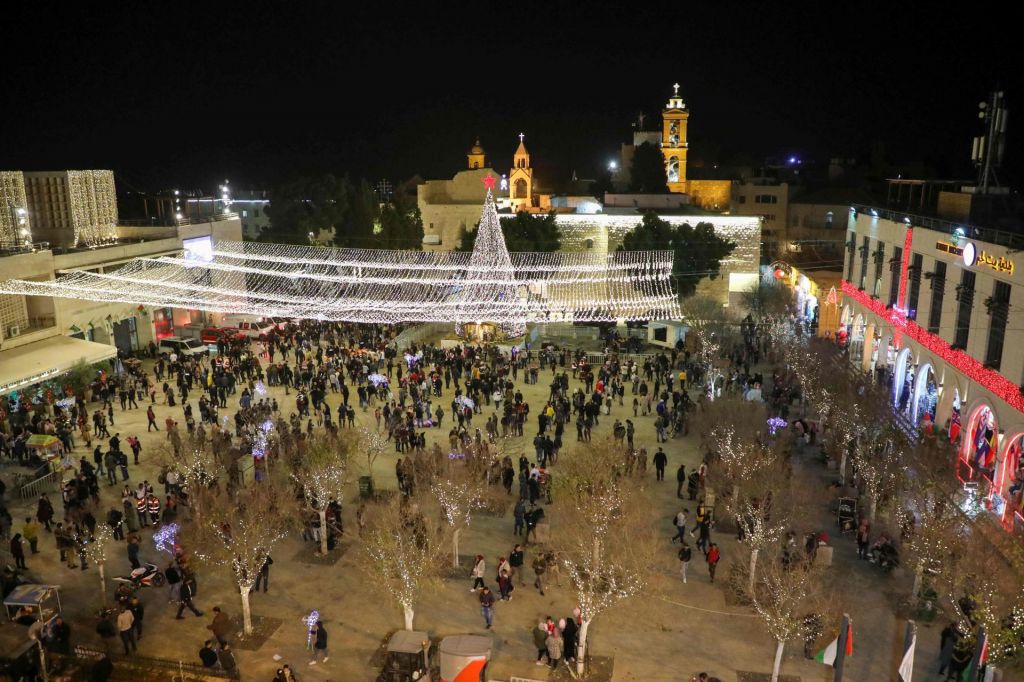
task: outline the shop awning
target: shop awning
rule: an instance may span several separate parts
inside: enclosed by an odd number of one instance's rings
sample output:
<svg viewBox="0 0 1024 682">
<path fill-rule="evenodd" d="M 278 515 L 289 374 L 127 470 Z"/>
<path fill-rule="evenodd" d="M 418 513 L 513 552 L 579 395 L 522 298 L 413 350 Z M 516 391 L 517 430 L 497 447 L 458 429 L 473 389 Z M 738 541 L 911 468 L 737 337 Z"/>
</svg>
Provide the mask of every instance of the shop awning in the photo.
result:
<svg viewBox="0 0 1024 682">
<path fill-rule="evenodd" d="M 90 364 L 116 357 L 117 350 L 114 346 L 63 336 L 57 336 L 5 351 L 0 351 L 0 395 L 56 377 L 68 371 L 81 359 Z"/>
</svg>

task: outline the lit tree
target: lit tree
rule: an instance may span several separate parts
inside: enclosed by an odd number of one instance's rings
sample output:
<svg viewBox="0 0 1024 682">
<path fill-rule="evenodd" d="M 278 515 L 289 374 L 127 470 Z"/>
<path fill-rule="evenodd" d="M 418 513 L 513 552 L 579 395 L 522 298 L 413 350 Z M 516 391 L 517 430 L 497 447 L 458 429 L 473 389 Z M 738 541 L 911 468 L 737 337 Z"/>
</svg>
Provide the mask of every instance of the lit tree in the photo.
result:
<svg viewBox="0 0 1024 682">
<path fill-rule="evenodd" d="M 97 566 L 100 578 L 101 596 L 101 602 L 105 605 L 107 601 L 107 589 L 105 577 L 105 564 L 107 560 L 108 550 L 113 539 L 113 531 L 107 524 L 98 524 L 94 535 L 85 546 L 85 554 L 88 560 Z"/>
<path fill-rule="evenodd" d="M 575 590 L 581 621 L 576 651 L 577 674 L 584 674 L 589 628 L 595 617 L 624 600 L 636 595 L 644 588 L 654 552 L 653 521 L 640 511 L 642 506 L 630 503 L 636 492 L 634 480 L 622 475 L 624 451 L 609 440 L 595 444 L 584 456 L 577 456 L 560 463 L 560 475 L 557 479 L 560 531 L 556 541 L 563 564 Z"/>
<path fill-rule="evenodd" d="M 211 448 L 198 446 L 188 448 L 182 453 L 182 457 L 176 461 L 173 468 L 179 473 L 179 485 L 188 493 L 188 506 L 193 519 L 197 523 L 201 523 L 204 505 L 219 494 L 218 484 L 221 477 L 227 473 L 217 460 Z"/>
<path fill-rule="evenodd" d="M 288 489 L 272 478 L 244 489 L 234 500 L 224 496 L 212 497 L 203 521 L 193 525 L 190 545 L 196 557 L 212 566 L 230 566 L 241 599 L 244 633 L 249 636 L 253 631 L 249 594 L 274 546 L 286 536 L 293 516 L 289 508 L 292 503 Z"/>
<path fill-rule="evenodd" d="M 719 302 L 710 297 L 702 295 L 694 295 L 682 300 L 680 306 L 684 319 L 697 340 L 697 352 L 696 356 L 698 363 L 703 369 L 706 386 L 706 393 L 709 399 L 713 400 L 717 397 L 714 390 L 717 382 L 724 376 L 717 365 L 722 353 L 722 347 L 731 340 L 735 332 L 733 321 Z"/>
<path fill-rule="evenodd" d="M 360 567 L 373 587 L 383 595 L 392 599 L 403 609 L 405 629 L 412 630 L 417 599 L 423 591 L 437 584 L 443 562 L 439 529 L 430 519 L 421 514 L 414 504 L 404 503 L 400 496 L 376 508 L 368 520 L 368 525 L 363 537 L 362 550 L 358 560 Z"/>
<path fill-rule="evenodd" d="M 309 509 L 318 514 L 321 530 L 320 535 L 319 554 L 326 554 L 328 550 L 327 510 L 332 500 L 342 503 L 346 488 L 350 481 L 350 464 L 355 454 L 355 445 L 362 441 L 351 435 L 352 431 L 342 431 L 338 436 L 329 435 L 313 439 L 307 446 L 305 456 L 299 461 L 297 470 L 291 475 L 301 489 L 304 500 Z"/>
<path fill-rule="evenodd" d="M 474 512 L 484 507 L 484 486 L 481 480 L 473 476 L 463 467 L 448 471 L 450 475 L 434 483 L 431 487 L 431 492 L 439 507 L 443 518 L 451 534 L 453 555 L 452 566 L 457 568 L 459 560 L 459 540 L 461 531 L 469 526 Z"/>
<path fill-rule="evenodd" d="M 898 446 L 888 420 L 865 425 L 859 437 L 854 441 L 852 453 L 858 476 L 863 480 L 868 498 L 869 508 L 867 518 L 873 522 L 880 503 L 885 504 L 887 509 L 892 510 L 904 478 L 905 468 L 902 451 Z"/>
<path fill-rule="evenodd" d="M 380 455 L 388 450 L 388 445 L 387 440 L 378 433 L 368 429 L 362 428 L 358 431 L 361 442 L 360 447 L 362 447 L 366 458 L 366 474 L 370 479 L 372 484 L 374 463 Z"/>
<path fill-rule="evenodd" d="M 776 642 L 776 649 L 771 680 L 777 682 L 779 677 L 785 644 L 789 641 L 804 638 L 808 632 L 805 617 L 807 613 L 821 613 L 820 605 L 824 600 L 822 593 L 822 577 L 820 569 L 811 564 L 789 562 L 788 566 L 777 560 L 761 562 L 758 567 L 753 589 L 749 595 L 755 610 Z"/>
</svg>

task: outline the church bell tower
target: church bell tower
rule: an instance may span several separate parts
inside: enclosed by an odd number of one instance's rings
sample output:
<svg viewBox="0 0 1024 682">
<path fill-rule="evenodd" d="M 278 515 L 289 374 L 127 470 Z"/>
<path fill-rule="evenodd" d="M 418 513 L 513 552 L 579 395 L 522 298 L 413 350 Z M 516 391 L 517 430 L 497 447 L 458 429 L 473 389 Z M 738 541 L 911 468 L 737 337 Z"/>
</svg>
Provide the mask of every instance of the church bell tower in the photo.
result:
<svg viewBox="0 0 1024 682">
<path fill-rule="evenodd" d="M 530 165 L 530 157 L 524 143 L 524 134 L 520 133 L 520 144 L 514 155 L 513 166 L 509 175 L 509 188 L 511 204 L 513 212 L 528 210 L 533 206 L 533 186 L 532 169 Z"/>
<path fill-rule="evenodd" d="M 688 147 L 687 138 L 687 125 L 689 113 L 683 100 L 679 95 L 679 84 L 675 83 L 673 87 L 674 91 L 662 113 L 662 127 L 661 150 L 665 160 L 667 186 L 670 192 L 683 193 L 687 192 L 686 169 L 686 160 Z"/>
</svg>

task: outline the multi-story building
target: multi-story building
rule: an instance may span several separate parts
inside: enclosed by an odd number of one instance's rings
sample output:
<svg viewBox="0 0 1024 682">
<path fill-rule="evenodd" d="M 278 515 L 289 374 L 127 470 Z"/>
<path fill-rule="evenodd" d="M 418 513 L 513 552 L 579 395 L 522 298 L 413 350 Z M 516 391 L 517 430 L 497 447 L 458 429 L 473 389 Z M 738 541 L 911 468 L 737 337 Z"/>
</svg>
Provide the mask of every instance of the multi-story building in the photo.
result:
<svg viewBox="0 0 1024 682">
<path fill-rule="evenodd" d="M 60 171 L 26 172 L 24 176 L 28 211 L 31 220 L 33 240 L 61 247 L 94 246 L 113 242 L 117 239 L 116 228 L 118 221 L 117 200 L 113 172 L 108 170 L 65 170 Z"/>
<path fill-rule="evenodd" d="M 129 352 L 145 348 L 152 341 L 175 334 L 183 326 L 208 322 L 203 312 L 182 308 L 158 308 L 122 303 L 87 302 L 71 299 L 31 296 L 0 295 L 0 396 L 60 375 L 82 358 L 93 363 L 114 356 L 118 350 Z M 29 246 L 0 256 L 0 271 L 5 279 L 52 280 L 62 271 L 87 270 L 101 273 L 113 272 L 133 258 L 172 255 L 183 251 L 207 253 L 213 241 L 241 239 L 241 225 L 236 215 L 212 222 L 173 226 L 117 226 L 116 241 L 94 248 L 66 248 L 57 250 Z"/>
<path fill-rule="evenodd" d="M 0 171 L 0 249 L 15 247 L 32 241 L 30 220 L 27 209 L 27 200 L 23 173 L 16 171 Z"/>
<path fill-rule="evenodd" d="M 770 178 L 751 178 L 741 183 L 734 183 L 732 193 L 731 214 L 742 216 L 759 216 L 762 220 L 762 239 L 770 257 L 780 252 L 785 233 L 788 218 L 789 202 L 789 183 L 775 181 Z"/>
<path fill-rule="evenodd" d="M 851 361 L 866 372 L 873 372 L 892 386 L 888 398 L 910 428 L 932 429 L 958 444 L 958 475 L 971 486 L 978 485 L 982 508 L 995 511 L 1007 526 L 1024 523 L 1020 487 L 1011 488 L 1022 476 L 1020 452 L 1024 441 L 1024 280 L 1024 271 L 1015 268 L 1024 244 L 1024 235 L 881 209 L 858 206 L 849 210 L 839 340 L 848 344 Z"/>
<path fill-rule="evenodd" d="M 243 235 L 246 240 L 257 240 L 262 232 L 272 224 L 266 209 L 270 202 L 268 190 L 247 190 L 238 192 L 227 201 L 222 197 L 191 197 L 186 199 L 186 214 L 189 220 L 202 222 L 230 213 L 237 214 L 241 222 Z"/>
</svg>

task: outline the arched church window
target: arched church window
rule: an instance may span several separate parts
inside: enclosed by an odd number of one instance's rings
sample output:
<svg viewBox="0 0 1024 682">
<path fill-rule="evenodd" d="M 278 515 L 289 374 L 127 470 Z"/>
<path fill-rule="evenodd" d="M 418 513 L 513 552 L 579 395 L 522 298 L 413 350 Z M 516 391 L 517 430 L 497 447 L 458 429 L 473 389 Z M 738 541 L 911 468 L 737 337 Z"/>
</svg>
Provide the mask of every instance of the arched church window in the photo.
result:
<svg viewBox="0 0 1024 682">
<path fill-rule="evenodd" d="M 675 156 L 669 158 L 667 172 L 667 178 L 669 182 L 679 182 L 679 158 Z"/>
</svg>

